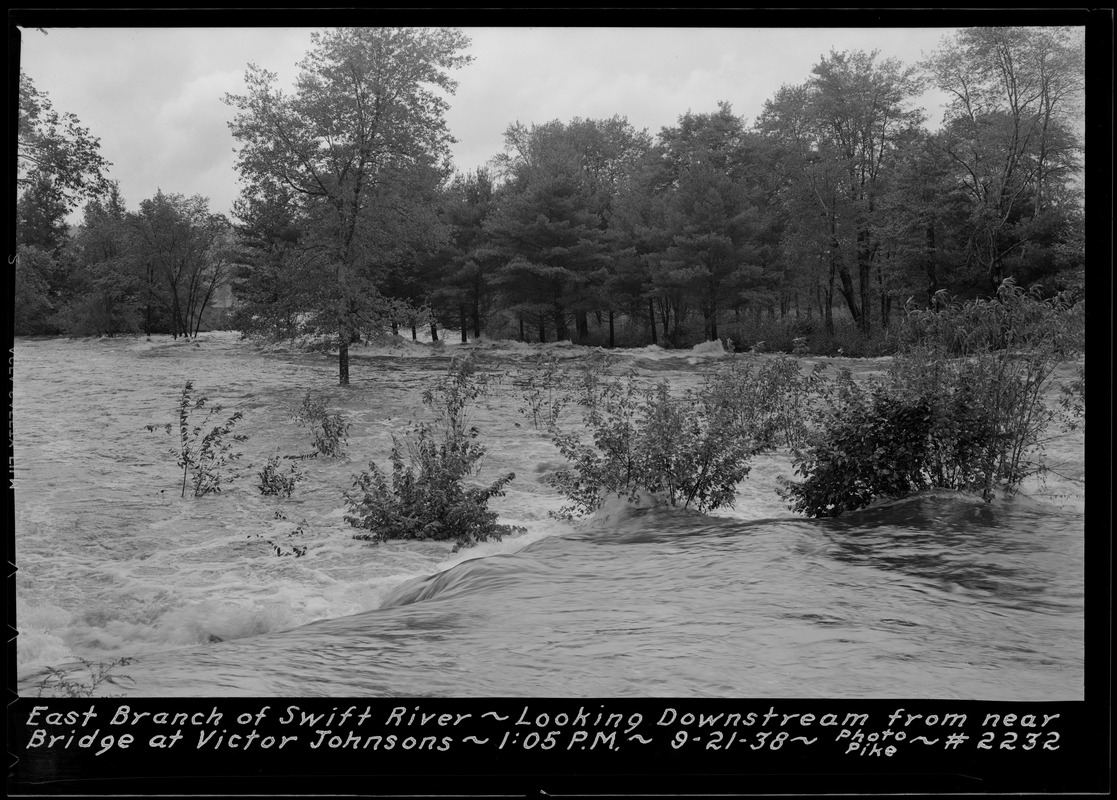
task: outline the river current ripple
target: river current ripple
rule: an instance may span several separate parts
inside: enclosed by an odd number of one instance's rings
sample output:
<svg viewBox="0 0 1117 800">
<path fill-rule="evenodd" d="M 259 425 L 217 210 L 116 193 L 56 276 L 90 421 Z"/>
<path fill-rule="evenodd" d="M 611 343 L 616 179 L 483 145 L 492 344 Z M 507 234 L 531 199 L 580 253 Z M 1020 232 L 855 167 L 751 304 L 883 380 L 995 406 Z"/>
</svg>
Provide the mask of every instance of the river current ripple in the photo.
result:
<svg viewBox="0 0 1117 800">
<path fill-rule="evenodd" d="M 92 341 L 16 341 L 13 410 L 20 694 L 35 694 L 48 666 L 65 668 L 76 681 L 87 675 L 79 659 L 102 664 L 125 658 L 102 687 L 107 694 L 138 696 L 912 697 L 999 700 L 1074 700 L 1083 697 L 1084 543 L 1082 436 L 1064 435 L 1047 447 L 1059 475 L 1013 499 L 989 504 L 953 494 L 921 495 L 825 521 L 796 517 L 775 493 L 779 476 L 792 477 L 787 453 L 758 458 L 734 508 L 708 516 L 661 508 L 615 504 L 574 525 L 549 517 L 563 502 L 542 480 L 562 459 L 516 410 L 522 402 L 510 374 L 536 350 L 506 343 L 471 347 L 480 364 L 505 376 L 473 418 L 488 448 L 485 475 L 517 472 L 506 496 L 493 502 L 503 521 L 524 528 L 520 534 L 456 553 L 443 543 L 365 543 L 352 539 L 341 494 L 370 458 L 384 464 L 390 443 L 421 408 L 420 395 L 456 348 L 401 344 L 356 351 L 351 388 L 338 388 L 330 356 L 257 349 L 229 334 L 209 334 L 195 345 L 162 337 Z M 182 499 L 168 435 L 144 427 L 171 421 L 185 380 L 230 411 L 244 411 L 244 474 L 219 496 Z M 290 499 L 261 496 L 254 474 L 271 454 L 306 452 L 305 435 L 290 418 L 309 387 L 353 420 L 346 458 L 305 462 L 306 479 Z M 708 348 L 682 354 L 646 349 L 621 352 L 620 359 L 646 377 L 692 386 L 704 366 L 727 355 Z M 548 351 L 572 362 L 590 355 L 589 349 L 553 344 Z M 885 369 L 884 361 L 847 362 L 860 377 Z M 274 555 L 273 545 L 307 547 L 303 557 Z"/>
</svg>

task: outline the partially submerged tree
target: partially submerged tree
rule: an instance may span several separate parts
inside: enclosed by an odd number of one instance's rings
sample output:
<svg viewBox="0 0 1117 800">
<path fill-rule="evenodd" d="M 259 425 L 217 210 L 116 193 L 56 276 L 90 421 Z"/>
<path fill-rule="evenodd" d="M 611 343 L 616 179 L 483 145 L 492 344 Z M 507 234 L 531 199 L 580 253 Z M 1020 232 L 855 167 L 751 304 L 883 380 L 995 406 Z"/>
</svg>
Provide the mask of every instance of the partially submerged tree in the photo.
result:
<svg viewBox="0 0 1117 800">
<path fill-rule="evenodd" d="M 396 243 L 380 235 L 407 220 L 416 206 L 414 189 L 440 182 L 452 140 L 445 126 L 446 98 L 457 86 L 448 74 L 471 60 L 462 53 L 469 40 L 457 30 L 428 28 L 341 28 L 312 34 L 312 48 L 305 58 L 292 96 L 276 88 L 276 75 L 252 64 L 246 72 L 247 94 L 226 96 L 226 102 L 238 110 L 230 126 L 240 145 L 237 164 L 245 197 L 274 196 L 285 191 L 310 220 L 303 248 L 315 252 L 319 285 L 307 291 L 329 303 L 339 350 L 339 384 L 349 384 L 348 348 L 358 328 L 362 293 L 373 293 L 376 255 Z"/>
</svg>

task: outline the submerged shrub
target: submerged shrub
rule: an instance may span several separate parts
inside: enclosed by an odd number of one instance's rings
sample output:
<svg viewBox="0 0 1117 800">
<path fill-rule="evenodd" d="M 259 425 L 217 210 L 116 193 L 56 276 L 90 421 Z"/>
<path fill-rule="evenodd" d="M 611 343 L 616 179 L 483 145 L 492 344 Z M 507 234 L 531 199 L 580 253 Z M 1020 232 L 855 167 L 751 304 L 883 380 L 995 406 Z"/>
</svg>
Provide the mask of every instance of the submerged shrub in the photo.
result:
<svg viewBox="0 0 1117 800">
<path fill-rule="evenodd" d="M 734 365 L 707 375 L 700 387 L 674 396 L 667 381 L 641 388 L 633 373 L 613 380 L 600 369 L 579 385 L 582 425 L 572 430 L 550 426 L 550 438 L 571 466 L 554 474 L 548 480 L 572 501 L 559 515 L 568 517 L 594 512 L 607 497 L 618 495 L 634 501 L 647 492 L 669 505 L 705 512 L 732 504 L 738 484 L 748 475 L 753 456 L 799 435 L 793 409 L 800 399 L 791 397 L 807 387 L 794 361 L 785 358 L 754 371 L 750 366 Z M 794 380 L 783 360 L 789 362 L 796 372 Z M 588 429 L 591 441 L 581 438 Z"/>
<path fill-rule="evenodd" d="M 595 353 L 574 368 L 564 367 L 554 355 L 541 354 L 530 367 L 520 371 L 515 384 L 522 392 L 521 397 L 524 403 L 518 409 L 519 413 L 528 418 L 538 431 L 550 431 L 564 421 L 569 407 L 578 404 L 592 404 L 596 398 L 608 390 L 602 383 L 615 359 L 609 353 Z"/>
<path fill-rule="evenodd" d="M 1083 344 L 1081 306 L 1060 300 L 1043 300 L 1022 290 L 1009 280 L 1002 284 L 996 298 L 966 303 L 942 302 L 940 310 L 909 312 L 902 335 L 903 350 L 895 356 L 887 378 L 860 394 L 846 377 L 844 401 L 828 406 L 807 447 L 796 452 L 796 473 L 806 480 L 785 486 L 784 494 L 797 510 L 812 516 L 826 516 L 865 506 L 879 498 L 896 497 L 927 487 L 974 492 L 989 501 L 999 492 L 1012 493 L 1027 476 L 1044 472 L 1043 447 L 1056 412 L 1044 400 L 1058 364 L 1081 351 Z M 1080 386 L 1065 387 L 1064 417 L 1073 425 L 1082 406 L 1072 398 L 1081 397 Z"/>
<path fill-rule="evenodd" d="M 280 466 L 283 461 L 279 456 L 273 456 L 258 473 L 259 479 L 258 487 L 263 495 L 281 495 L 290 497 L 294 490 L 296 485 L 304 476 L 298 472 L 297 465 L 292 462 L 287 470 L 283 471 Z"/>
<path fill-rule="evenodd" d="M 881 495 L 900 496 L 925 487 L 924 471 L 932 416 L 930 406 L 924 399 L 910 404 L 879 388 L 866 395 L 854 395 L 820 437 L 815 440 L 806 455 L 801 455 L 796 465 L 796 473 L 805 477 L 804 481 L 786 486 L 785 494 L 794 509 L 812 516 L 832 516 L 867 506 Z"/>
<path fill-rule="evenodd" d="M 339 457 L 344 453 L 350 424 L 341 413 L 327 414 L 324 401 L 314 397 L 312 392 L 308 389 L 295 419 L 311 436 L 315 451 L 313 455 L 322 455 L 328 457 Z"/>
<path fill-rule="evenodd" d="M 511 532 L 511 527 L 497 524 L 497 514 L 486 507 L 493 496 L 503 496 L 505 486 L 515 478 L 510 472 L 487 486 L 469 486 L 464 482 L 478 473 L 486 448 L 477 442 L 479 430 L 469 422 L 470 406 L 488 391 L 489 376 L 476 373 L 470 361 L 454 361 L 445 377 L 424 393 L 423 404 L 435 414 L 435 421 L 412 422 L 402 442 L 394 437 L 390 458 L 392 468 L 390 478 L 371 461 L 367 470 L 355 476 L 352 490 L 345 495 L 349 510 L 344 519 L 352 525 L 369 532 L 353 536 L 364 540 L 415 539 L 454 540 L 458 548 L 497 538 Z"/>
<path fill-rule="evenodd" d="M 223 482 L 235 476 L 232 465 L 244 455 L 235 449 L 235 445 L 247 441 L 247 435 L 231 433 L 243 416 L 242 412 L 235 412 L 221 424 L 207 429 L 212 417 L 221 413 L 221 405 L 207 406 L 208 398 L 204 395 L 194 396 L 193 381 L 187 381 L 180 397 L 178 411 L 178 446 L 171 451 L 176 457 L 176 462 L 183 471 L 181 496 L 185 497 L 188 478 L 194 488 L 194 496 L 199 497 L 213 493 L 220 493 Z M 165 432 L 172 435 L 174 428 L 173 423 L 166 423 Z M 159 426 L 147 425 L 148 431 L 153 431 Z M 196 416 L 202 416 L 201 422 L 193 423 Z"/>
<path fill-rule="evenodd" d="M 574 396 L 563 383 L 567 377 L 567 373 L 554 356 L 541 354 L 532 366 L 520 372 L 516 385 L 520 392 L 524 404 L 518 408 L 520 414 L 528 418 L 537 430 L 546 430 L 560 421 L 566 407 L 574 401 Z"/>
<path fill-rule="evenodd" d="M 1077 372 L 1077 378 L 1071 383 L 1061 387 L 1060 407 L 1064 425 L 1069 430 L 1075 430 L 1084 426 L 1085 396 L 1085 367 L 1079 366 Z"/>
<path fill-rule="evenodd" d="M 106 683 L 111 684 L 118 680 L 132 680 L 128 675 L 112 674 L 118 666 L 126 666 L 132 663 L 134 659 L 127 657 L 121 657 L 108 662 L 93 662 L 83 658 L 79 660 L 89 675 L 89 680 L 77 680 L 72 677 L 72 672 L 63 668 L 47 667 L 47 675 L 43 677 L 37 688 L 37 697 L 55 697 L 86 698 L 95 696 L 102 685 Z"/>
</svg>

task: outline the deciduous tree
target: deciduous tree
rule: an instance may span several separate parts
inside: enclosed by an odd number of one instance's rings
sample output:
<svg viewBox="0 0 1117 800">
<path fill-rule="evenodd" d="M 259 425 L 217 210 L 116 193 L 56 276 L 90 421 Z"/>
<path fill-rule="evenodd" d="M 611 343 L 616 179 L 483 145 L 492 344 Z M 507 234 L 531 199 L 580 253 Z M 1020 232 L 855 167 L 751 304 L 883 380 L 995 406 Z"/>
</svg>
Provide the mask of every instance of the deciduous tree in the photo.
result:
<svg viewBox="0 0 1117 800">
<path fill-rule="evenodd" d="M 320 281 L 307 292 L 330 303 L 339 351 L 339 383 L 349 384 L 348 348 L 359 325 L 360 293 L 374 290 L 375 253 L 386 243 L 378 234 L 419 206 L 409 188 L 425 183 L 437 185 L 445 173 L 450 137 L 445 124 L 446 98 L 457 87 L 449 72 L 468 63 L 471 58 L 461 54 L 469 40 L 457 30 L 426 28 L 342 28 L 312 34 L 312 48 L 302 62 L 293 95 L 276 88 L 276 75 L 251 64 L 246 74 L 247 93 L 225 98 L 238 111 L 230 125 L 240 145 L 237 163 L 247 197 L 287 191 L 309 220 L 302 249 L 315 254 Z"/>
<path fill-rule="evenodd" d="M 22 191 L 42 182 L 49 183 L 57 199 L 71 210 L 80 199 L 96 196 L 107 189 L 105 173 L 110 165 L 100 154 L 100 143 L 73 113 L 61 113 L 55 110 L 47 94 L 36 89 L 31 78 L 21 70 L 19 77 L 19 94 L 17 127 L 17 187 Z"/>
</svg>

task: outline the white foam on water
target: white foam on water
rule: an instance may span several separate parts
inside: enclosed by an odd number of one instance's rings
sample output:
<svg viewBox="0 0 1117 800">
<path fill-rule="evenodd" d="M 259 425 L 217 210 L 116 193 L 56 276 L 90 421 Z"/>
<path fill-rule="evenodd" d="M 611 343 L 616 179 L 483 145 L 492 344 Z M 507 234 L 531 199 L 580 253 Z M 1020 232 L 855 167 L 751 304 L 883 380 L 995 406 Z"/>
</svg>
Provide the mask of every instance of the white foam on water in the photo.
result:
<svg viewBox="0 0 1117 800">
<path fill-rule="evenodd" d="M 475 420 L 488 451 L 478 483 L 515 470 L 517 478 L 490 505 L 503 523 L 526 530 L 453 553 L 448 542 L 389 542 L 377 545 L 354 539 L 342 493 L 371 459 L 385 467 L 392 434 L 400 435 L 411 416 L 425 414 L 418 397 L 433 371 L 421 359 L 469 351 L 507 360 L 509 370 L 541 351 L 571 361 L 604 351 L 563 342 L 535 345 L 506 341 L 434 346 L 409 340 L 354 348 L 353 387 L 336 388 L 336 360 L 324 353 L 289 355 L 244 341 L 234 331 L 204 334 L 197 343 L 163 337 L 16 343 L 14 408 L 19 612 L 18 668 L 21 675 L 50 665 L 207 646 L 212 641 L 242 639 L 379 608 L 396 587 L 413 578 L 433 575 L 470 559 L 511 554 L 540 541 L 578 530 L 579 525 L 550 518 L 566 501 L 543 479 L 566 464 L 556 448 L 515 410 L 521 399 L 506 384 L 478 405 Z M 238 429 L 248 433 L 244 475 L 217 497 L 179 498 L 180 471 L 166 451 L 175 438 L 143 432 L 144 424 L 171 421 L 185 379 L 226 408 L 246 411 Z M 255 472 L 270 455 L 306 447 L 305 433 L 289 419 L 310 387 L 354 421 L 346 457 L 298 462 L 306 478 L 291 498 L 264 498 L 255 487 Z M 792 477 L 789 453 L 757 456 L 732 508 L 718 509 L 713 515 L 745 520 L 795 517 L 775 491 L 780 476 Z M 711 364 L 729 356 L 718 341 L 683 352 L 653 347 L 611 351 L 622 360 L 663 362 L 654 369 L 680 391 L 701 379 L 693 363 Z M 1080 438 L 1057 443 L 1049 453 L 1070 464 L 1081 456 Z M 1045 491 L 1082 496 L 1081 471 L 1067 485 L 1047 483 Z M 857 374 L 880 369 L 880 364 L 849 362 Z M 293 556 L 293 546 L 306 547 L 304 556 Z"/>
</svg>

